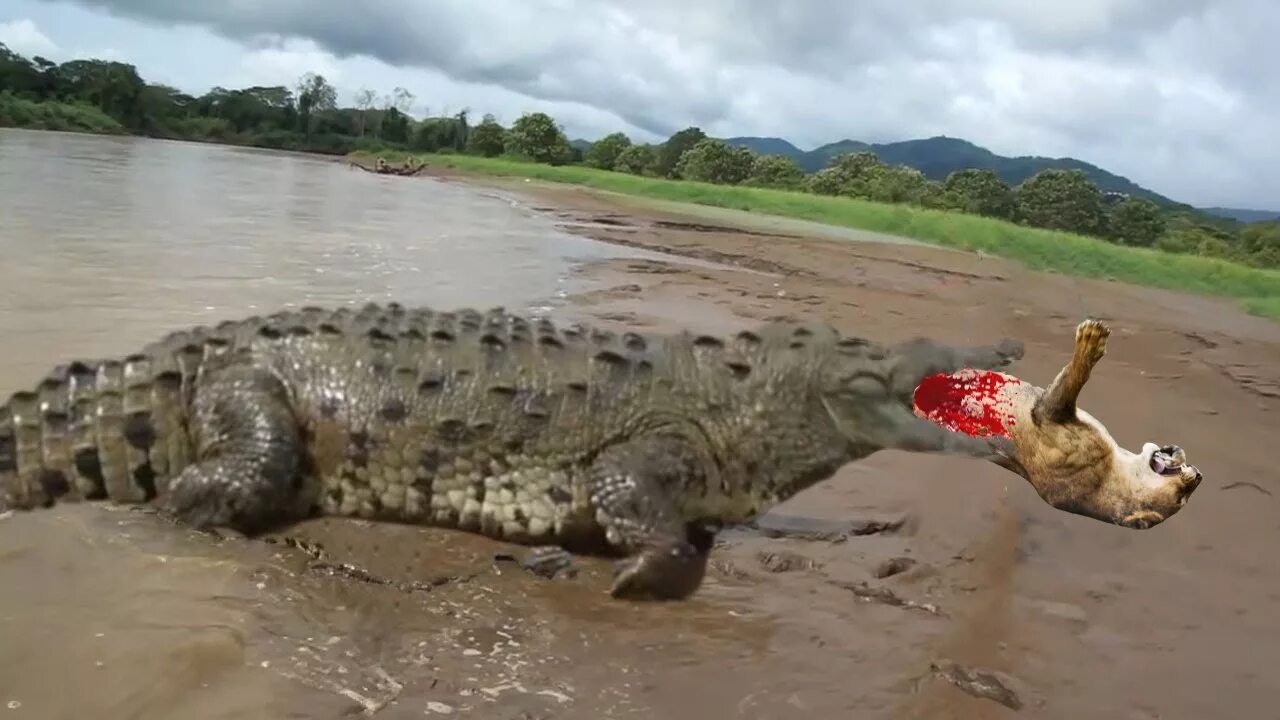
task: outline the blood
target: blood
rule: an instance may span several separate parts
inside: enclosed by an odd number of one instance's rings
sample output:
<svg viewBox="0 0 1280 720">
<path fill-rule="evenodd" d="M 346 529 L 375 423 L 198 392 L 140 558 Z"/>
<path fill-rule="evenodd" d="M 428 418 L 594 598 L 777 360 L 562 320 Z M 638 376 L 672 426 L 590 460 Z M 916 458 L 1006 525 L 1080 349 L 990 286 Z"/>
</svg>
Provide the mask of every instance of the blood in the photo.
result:
<svg viewBox="0 0 1280 720">
<path fill-rule="evenodd" d="M 950 430 L 977 437 L 998 436 L 1009 437 L 1008 428 L 1014 424 L 1016 418 L 1007 410 L 1008 401 L 1000 399 L 1000 391 L 1009 384 L 1020 382 L 1015 378 L 993 371 L 964 370 L 952 375 L 938 374 L 925 378 L 916 389 L 913 400 L 916 410 L 927 419 Z"/>
</svg>

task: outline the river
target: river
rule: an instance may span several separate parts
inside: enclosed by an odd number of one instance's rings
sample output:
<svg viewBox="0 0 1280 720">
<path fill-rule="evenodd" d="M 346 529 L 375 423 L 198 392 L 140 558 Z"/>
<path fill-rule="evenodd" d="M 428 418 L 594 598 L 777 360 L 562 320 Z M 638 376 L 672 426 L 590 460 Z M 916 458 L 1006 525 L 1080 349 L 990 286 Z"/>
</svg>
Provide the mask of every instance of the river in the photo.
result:
<svg viewBox="0 0 1280 720">
<path fill-rule="evenodd" d="M 81 506 L 7 517 L 0 525 L 0 718 L 336 717 L 351 709 L 380 709 L 380 717 L 462 713 L 472 704 L 497 712 L 584 701 L 603 709 L 617 698 L 577 698 L 592 685 L 611 688 L 614 668 L 601 665 L 576 674 L 577 691 L 556 682 L 553 667 L 578 662 L 554 636 L 595 633 L 574 614 L 522 619 L 525 575 L 500 574 L 488 560 L 497 546 L 478 539 L 352 524 L 327 530 L 322 537 L 392 574 L 488 571 L 493 577 L 422 602 L 412 595 L 305 573 L 302 556 L 260 543 L 222 543 L 160 525 L 142 514 Z M 658 255 L 606 244 L 557 231 L 549 219 L 508 197 L 440 181 L 377 176 L 329 159 L 204 144 L 0 129 L 0 343 L 0 394 L 31 386 L 58 361 L 128 353 L 174 328 L 308 304 L 361 304 L 371 301 L 544 310 L 592 284 L 573 270 L 582 260 Z M 637 629 L 653 623 L 621 608 L 596 612 L 630 615 Z M 382 708 L 390 698 L 417 693 L 414 702 Z M 601 642 L 596 658 L 615 655 L 617 643 Z M 534 584 L 532 592 L 555 595 L 566 591 Z M 425 663 L 434 670 L 407 678 Z"/>
<path fill-rule="evenodd" d="M 68 353 L 98 355 L 128 352 L 168 329 L 309 304 L 358 304 L 396 300 L 403 304 L 505 306 L 523 309 L 547 308 L 590 282 L 573 276 L 575 262 L 606 257 L 640 257 L 654 254 L 603 244 L 556 230 L 550 220 L 508 197 L 477 192 L 455 184 L 372 175 L 330 159 L 262 150 L 193 143 L 0 129 L 0 232 L 4 261 L 0 266 L 0 337 L 5 338 L 5 354 L 0 360 L 0 383 L 31 382 Z"/>
</svg>

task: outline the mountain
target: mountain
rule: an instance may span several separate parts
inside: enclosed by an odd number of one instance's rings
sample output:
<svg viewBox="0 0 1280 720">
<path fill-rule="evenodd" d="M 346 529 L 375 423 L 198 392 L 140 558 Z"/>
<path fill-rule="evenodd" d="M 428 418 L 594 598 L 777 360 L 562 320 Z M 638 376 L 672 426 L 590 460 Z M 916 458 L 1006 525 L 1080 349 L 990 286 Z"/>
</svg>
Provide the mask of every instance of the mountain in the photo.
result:
<svg viewBox="0 0 1280 720">
<path fill-rule="evenodd" d="M 735 137 L 724 141 L 731 145 L 747 147 L 758 154 L 779 154 L 794 158 L 798 161 L 807 154 L 788 141 L 780 138 L 750 137 Z"/>
<path fill-rule="evenodd" d="M 1198 208 L 1202 212 L 1219 217 L 1238 221 L 1246 224 L 1262 222 L 1276 221 L 1280 220 L 1280 211 L 1272 210 L 1273 211 L 1216 207 Z"/>
<path fill-rule="evenodd" d="M 1104 191 L 1121 193 L 1146 198 L 1165 206 L 1191 208 L 1136 184 L 1128 179 L 1086 162 L 1072 158 L 1052 158 L 1033 156 L 1008 157 L 999 155 L 965 140 L 939 136 L 930 138 L 882 144 L 872 144 L 851 140 L 843 140 L 806 151 L 800 150 L 790 143 L 779 138 L 735 137 L 724 140 L 731 145 L 747 147 L 758 153 L 775 153 L 790 156 L 806 171 L 813 172 L 825 167 L 831 157 L 839 154 L 871 151 L 888 164 L 909 166 L 919 170 L 933 180 L 943 180 L 950 172 L 971 168 L 993 170 L 1005 182 L 1015 186 L 1043 169 L 1080 169 Z"/>
</svg>

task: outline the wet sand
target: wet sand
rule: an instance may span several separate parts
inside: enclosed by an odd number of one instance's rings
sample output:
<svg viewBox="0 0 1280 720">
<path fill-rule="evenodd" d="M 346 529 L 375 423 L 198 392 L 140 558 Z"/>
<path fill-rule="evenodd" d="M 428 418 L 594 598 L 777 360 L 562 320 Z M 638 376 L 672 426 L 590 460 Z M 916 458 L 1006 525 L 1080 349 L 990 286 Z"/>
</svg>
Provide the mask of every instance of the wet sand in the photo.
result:
<svg viewBox="0 0 1280 720">
<path fill-rule="evenodd" d="M 820 316 L 844 330 L 888 341 L 918 334 L 969 344 L 1017 336 L 1028 348 L 1014 372 L 1043 385 L 1068 358 L 1074 324 L 1087 313 L 1110 321 L 1114 339 L 1081 400 L 1129 448 L 1148 440 L 1180 443 L 1207 478 L 1183 513 L 1152 530 L 1136 533 L 1046 507 L 1018 477 L 974 461 L 885 453 L 847 467 L 829 482 L 782 504 L 756 528 L 725 533 L 703 590 L 688 603 L 636 604 L 608 599 L 609 564 L 585 558 L 578 578 L 544 582 L 494 558 L 512 547 L 454 532 L 336 520 L 315 520 L 281 532 L 274 543 L 213 538 L 169 526 L 142 512 L 82 505 L 0 519 L 0 710 L 6 717 L 235 718 L 335 717 L 634 718 L 1081 718 L 1280 717 L 1280 574 L 1265 553 L 1280 540 L 1273 452 L 1280 401 L 1280 324 L 1246 316 L 1226 302 L 1022 271 L 998 260 L 925 247 L 858 242 L 854 236 L 804 237 L 804 226 L 725 212 L 680 214 L 632 200 L 569 187 L 446 176 L 448 180 L 507 197 L 569 233 L 673 254 L 670 258 L 590 260 L 578 270 L 594 289 L 571 296 L 554 316 L 665 329 L 682 324 L 721 332 L 780 314 Z M 962 690 L 972 671 L 990 692 Z M 371 181 L 417 183 L 425 180 L 371 177 Z"/>
</svg>

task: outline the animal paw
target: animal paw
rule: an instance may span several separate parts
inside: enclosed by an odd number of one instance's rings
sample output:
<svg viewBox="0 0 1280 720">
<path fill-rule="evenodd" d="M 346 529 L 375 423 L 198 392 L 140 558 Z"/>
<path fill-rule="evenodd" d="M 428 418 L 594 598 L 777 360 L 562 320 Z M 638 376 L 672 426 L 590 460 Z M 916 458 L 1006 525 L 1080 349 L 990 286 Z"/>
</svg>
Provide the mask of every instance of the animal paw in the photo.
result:
<svg viewBox="0 0 1280 720">
<path fill-rule="evenodd" d="M 644 597 L 661 600 L 681 599 L 693 594 L 700 585 L 705 573 L 706 554 L 698 551 L 691 543 L 680 541 L 648 545 L 635 555 L 617 562 L 614 581 L 609 594 L 616 598 L 640 598 Z"/>
<path fill-rule="evenodd" d="M 1091 363 L 1097 363 L 1105 356 L 1107 340 L 1110 334 L 1110 329 L 1101 321 L 1093 319 L 1086 319 L 1077 326 L 1075 340 L 1077 354 Z"/>
<path fill-rule="evenodd" d="M 261 530 L 276 509 L 257 485 L 247 481 L 227 482 L 217 472 L 209 472 L 200 465 L 187 467 L 172 483 L 166 492 L 157 499 L 156 506 L 160 514 L 173 520 L 200 530 L 231 530 L 248 535 Z"/>
<path fill-rule="evenodd" d="M 1122 519 L 1119 524 L 1125 527 L 1136 529 L 1148 529 L 1161 522 L 1165 519 L 1163 515 L 1154 511 L 1137 511 L 1130 514 Z"/>
</svg>

